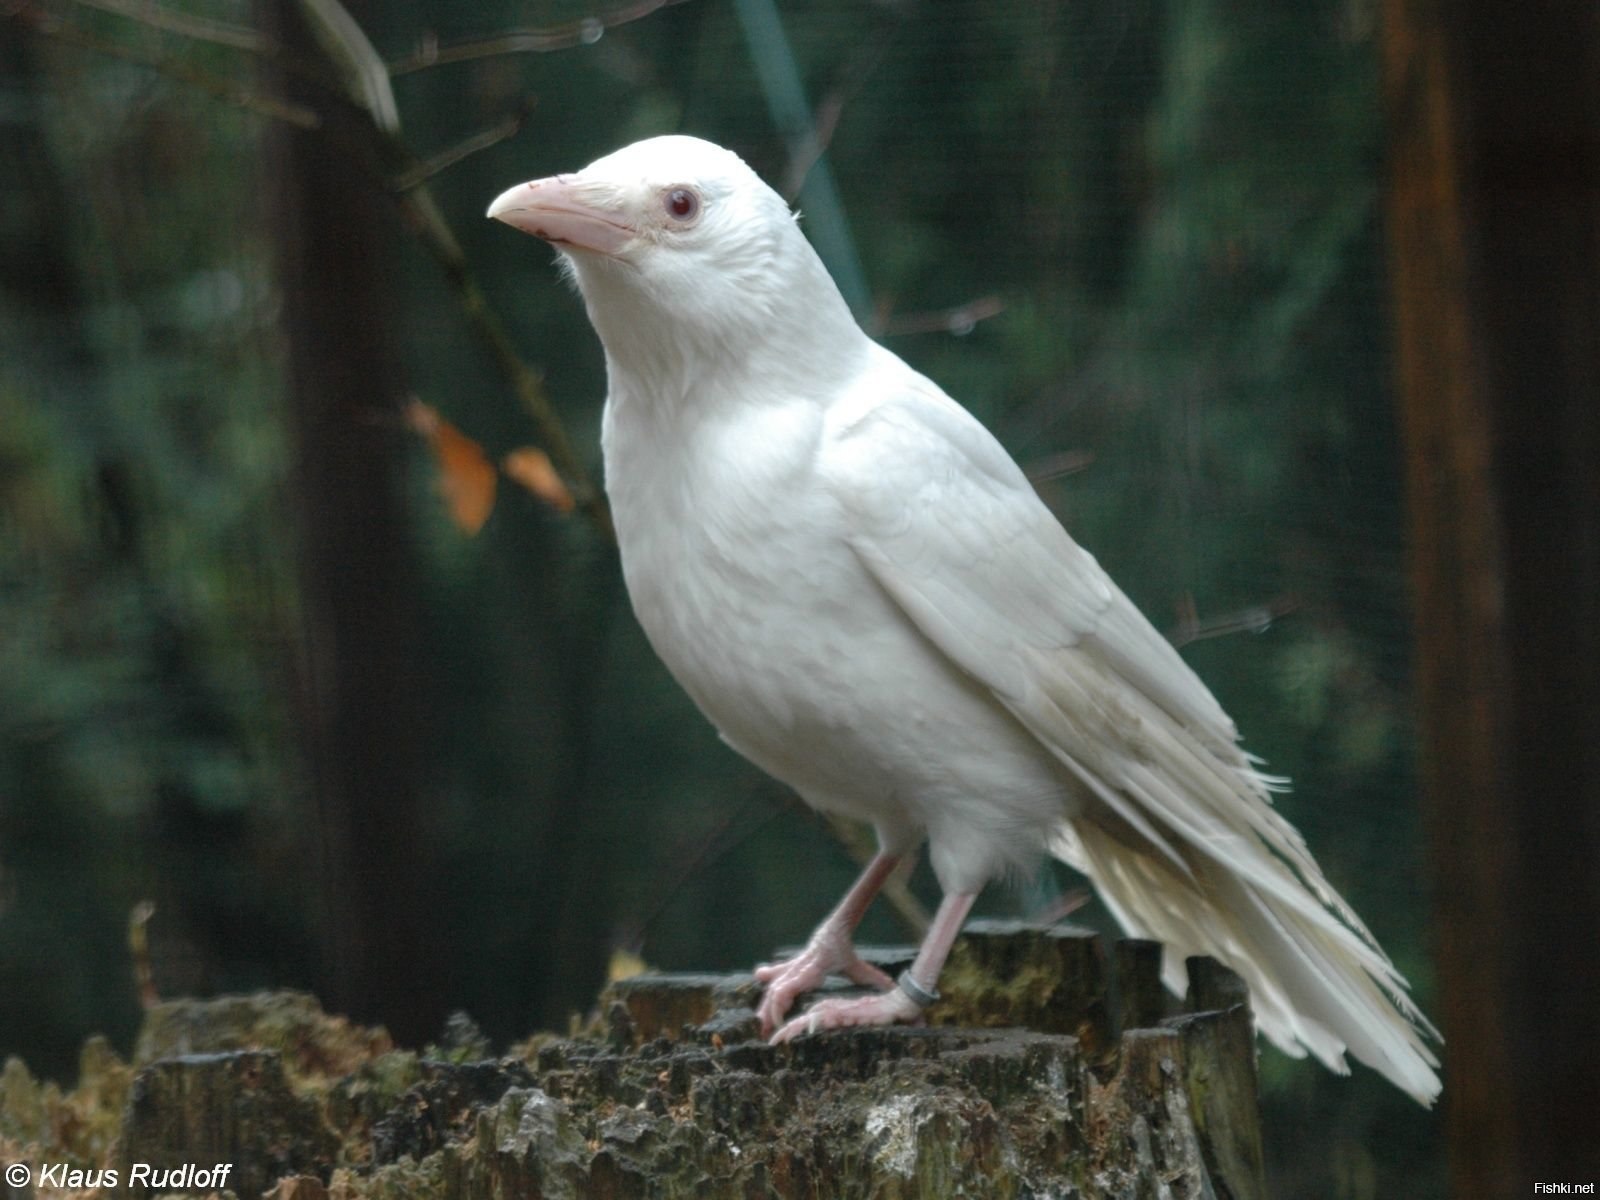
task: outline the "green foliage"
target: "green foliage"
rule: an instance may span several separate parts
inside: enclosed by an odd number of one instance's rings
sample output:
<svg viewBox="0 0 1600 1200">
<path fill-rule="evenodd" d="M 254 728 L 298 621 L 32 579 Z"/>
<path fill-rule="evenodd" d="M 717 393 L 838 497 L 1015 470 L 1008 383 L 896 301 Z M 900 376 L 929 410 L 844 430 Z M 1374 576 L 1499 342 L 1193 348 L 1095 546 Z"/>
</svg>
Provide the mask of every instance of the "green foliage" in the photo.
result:
<svg viewBox="0 0 1600 1200">
<path fill-rule="evenodd" d="M 286 756 L 294 591 L 281 504 L 286 458 L 271 340 L 273 302 L 249 188 L 255 125 L 144 71 L 29 45 L 37 60 L 9 60 L 8 95 L 52 96 L 32 125 L 11 125 L 0 142 L 22 212 L 43 213 L 52 194 L 71 198 L 42 221 L 6 227 L 7 258 L 29 253 L 31 277 L 13 276 L 0 293 L 0 866 L 6 885 L 0 908 L 0 986 L 8 997 L 0 1023 L 5 1045 L 53 1071 L 70 1062 L 86 1029 L 129 1030 L 134 998 L 124 930 L 133 902 L 153 898 L 164 916 L 155 951 L 171 987 L 210 987 L 283 975 L 265 934 L 297 923 L 262 872 L 275 850 L 271 836 L 253 845 L 240 835 L 280 823 L 294 771 Z M 230 929 L 231 955 L 214 950 L 219 930 Z"/>
</svg>

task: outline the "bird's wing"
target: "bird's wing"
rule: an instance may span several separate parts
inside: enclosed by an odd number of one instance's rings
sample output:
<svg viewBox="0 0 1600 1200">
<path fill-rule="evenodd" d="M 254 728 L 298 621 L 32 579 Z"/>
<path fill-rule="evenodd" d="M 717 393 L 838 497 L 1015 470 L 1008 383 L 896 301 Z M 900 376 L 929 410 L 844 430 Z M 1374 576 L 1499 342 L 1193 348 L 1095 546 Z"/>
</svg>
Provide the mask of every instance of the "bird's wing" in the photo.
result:
<svg viewBox="0 0 1600 1200">
<path fill-rule="evenodd" d="M 1252 828 L 1289 859 L 1309 861 L 1300 838 L 1266 803 L 1266 783 L 1237 746 L 1234 726 L 1201 680 L 1050 513 L 1011 458 L 978 422 L 930 383 L 907 372 L 885 398 L 873 398 L 839 414 L 821 457 L 822 478 L 843 510 L 851 546 L 871 573 L 928 639 L 967 673 L 987 686 L 1054 755 L 1132 826 L 1184 870 L 1174 837 L 1215 853 Z M 1163 764 L 1157 750 L 1247 779 L 1257 803 L 1240 803 L 1237 784 L 1201 797 L 1153 795 L 1140 778 Z"/>
<path fill-rule="evenodd" d="M 1300 835 L 1270 804 L 1271 784 L 1238 747 L 1234 727 L 1205 685 L 1043 505 L 1015 463 L 977 421 L 921 376 L 883 369 L 878 397 L 855 394 L 838 408 L 818 461 L 822 480 L 842 510 L 850 544 L 866 568 L 930 642 L 994 695 L 1100 803 L 1065 827 L 1052 848 L 1087 871 L 1132 934 L 1161 938 L 1182 954 L 1215 954 L 1247 977 L 1263 1030 L 1293 1054 L 1309 1049 L 1338 1069 L 1346 1046 L 1426 1103 L 1438 1089 L 1434 1060 L 1418 1037 L 1433 1032 L 1406 994 L 1404 981 L 1353 911 L 1327 883 Z M 1184 978 L 1181 957 L 1166 974 L 1171 985 Z"/>
<path fill-rule="evenodd" d="M 889 399 L 877 399 L 839 422 L 823 461 L 828 483 L 848 515 L 855 549 L 930 636 L 967 670 L 1005 696 L 1019 696 L 1029 653 L 1064 652 L 1080 646 L 1106 657 L 1128 684 L 1177 722 L 1212 742 L 1230 747 L 1237 739 L 1233 724 L 1201 680 L 1120 591 L 1093 557 L 1065 532 L 1008 454 L 979 422 L 932 384 L 914 375 Z"/>
</svg>

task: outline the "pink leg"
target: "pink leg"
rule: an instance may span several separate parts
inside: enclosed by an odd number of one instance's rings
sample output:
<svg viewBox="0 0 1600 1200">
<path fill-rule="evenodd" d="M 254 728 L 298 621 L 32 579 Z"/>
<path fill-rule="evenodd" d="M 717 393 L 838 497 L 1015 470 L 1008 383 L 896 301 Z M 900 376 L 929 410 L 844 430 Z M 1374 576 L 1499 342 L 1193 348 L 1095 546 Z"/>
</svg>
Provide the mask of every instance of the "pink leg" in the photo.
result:
<svg viewBox="0 0 1600 1200">
<path fill-rule="evenodd" d="M 788 1011 L 796 997 L 819 986 L 829 973 L 840 973 L 856 983 L 885 990 L 895 986 L 886 974 L 858 958 L 852 943 L 852 935 L 876 895 L 899 862 L 899 856 L 879 852 L 837 906 L 812 935 L 805 949 L 791 960 L 756 967 L 755 980 L 767 987 L 758 1011 L 763 1034 L 770 1034 Z"/>
<path fill-rule="evenodd" d="M 897 986 L 881 994 L 851 999 L 833 999 L 820 1001 L 782 1027 L 769 1039 L 774 1043 L 784 1042 L 799 1036 L 825 1029 L 862 1025 L 882 1025 L 920 1020 L 923 1007 Z M 926 994 L 933 992 L 952 945 L 976 897 L 976 893 L 954 893 L 944 897 L 909 973 L 913 984 Z"/>
</svg>

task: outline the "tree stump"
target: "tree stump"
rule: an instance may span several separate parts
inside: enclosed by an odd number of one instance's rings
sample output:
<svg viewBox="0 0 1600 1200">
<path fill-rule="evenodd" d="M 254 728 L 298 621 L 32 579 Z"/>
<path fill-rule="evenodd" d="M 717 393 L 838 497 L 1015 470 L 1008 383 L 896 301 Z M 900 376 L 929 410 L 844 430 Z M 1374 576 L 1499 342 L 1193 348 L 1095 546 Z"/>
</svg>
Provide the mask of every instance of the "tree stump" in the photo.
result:
<svg viewBox="0 0 1600 1200">
<path fill-rule="evenodd" d="M 131 1069 L 97 1044 L 75 1093 L 36 1083 L 15 1061 L 0 1076 L 0 1160 L 116 1171 L 128 1195 L 211 1194 L 212 1188 L 145 1190 L 130 1178 L 137 1164 L 164 1170 L 232 1163 L 225 1196 L 279 1200 L 482 1200 L 653 1197 L 904 1200 L 941 1197 L 1265 1198 L 1257 1107 L 1254 1035 L 1242 983 L 1211 960 L 1190 960 L 1191 995 L 1176 1013 L 1158 986 L 1159 951 L 1148 943 L 1119 942 L 1109 972 L 1096 937 L 1075 929 L 975 922 L 957 946 L 928 1026 L 834 1031 L 775 1048 L 758 1039 L 753 1005 L 759 993 L 749 976 L 645 974 L 608 986 L 588 1027 L 572 1036 L 540 1035 L 495 1061 L 468 1021 L 453 1021 L 447 1043 L 420 1054 L 393 1048 L 385 1035 L 323 1014 L 313 999 L 292 993 L 164 1003 L 149 1013 Z M 911 950 L 878 949 L 872 955 L 889 970 L 910 959 Z M 35 1195 L 84 1195 L 46 1182 Z"/>
</svg>

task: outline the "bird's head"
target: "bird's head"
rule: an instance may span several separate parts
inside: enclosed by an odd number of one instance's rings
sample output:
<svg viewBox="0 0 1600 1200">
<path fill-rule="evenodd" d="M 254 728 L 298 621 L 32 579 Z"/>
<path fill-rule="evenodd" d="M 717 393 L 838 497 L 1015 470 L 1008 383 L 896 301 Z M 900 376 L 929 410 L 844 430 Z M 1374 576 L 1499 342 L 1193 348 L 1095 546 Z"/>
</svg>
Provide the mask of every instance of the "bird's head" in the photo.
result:
<svg viewBox="0 0 1600 1200">
<path fill-rule="evenodd" d="M 750 348 L 779 331 L 845 325 L 857 337 L 855 322 L 783 199 L 734 153 L 698 138 L 674 135 L 652 138 L 622 148 L 577 171 L 513 186 L 494 200 L 486 215 L 556 245 L 586 301 L 589 314 L 614 364 L 636 369 L 667 367 L 670 361 L 732 345 Z"/>
</svg>

